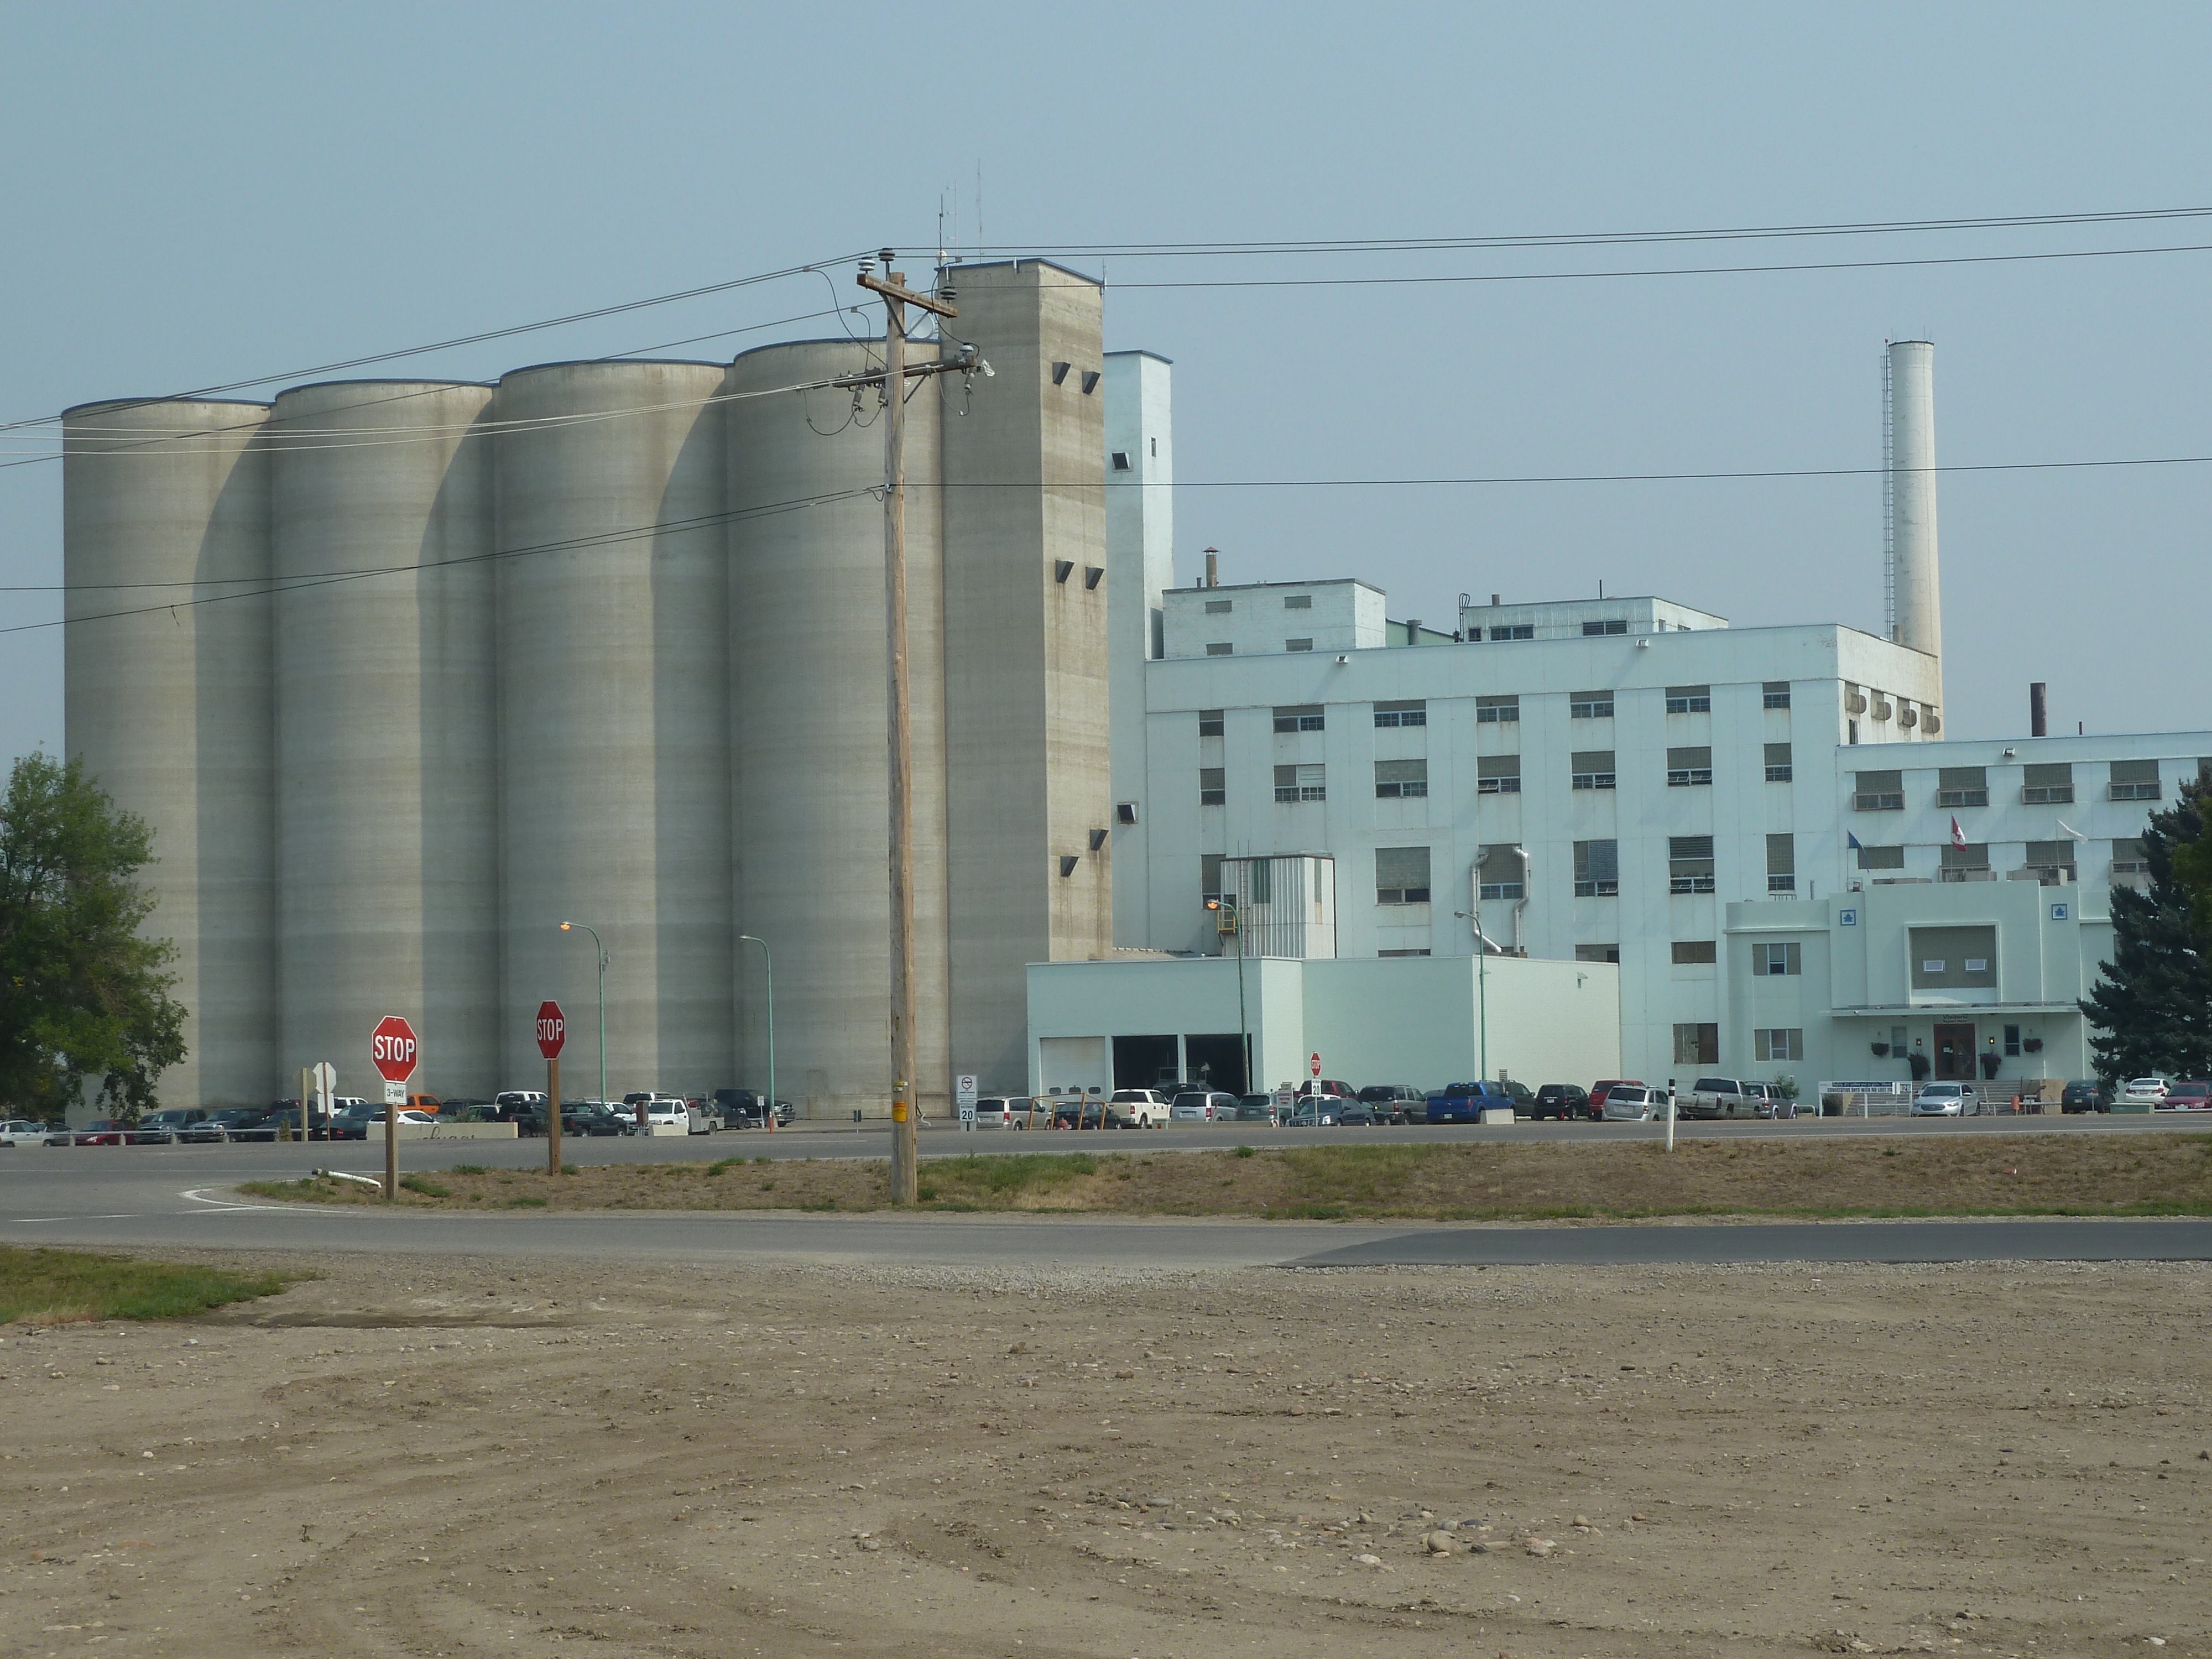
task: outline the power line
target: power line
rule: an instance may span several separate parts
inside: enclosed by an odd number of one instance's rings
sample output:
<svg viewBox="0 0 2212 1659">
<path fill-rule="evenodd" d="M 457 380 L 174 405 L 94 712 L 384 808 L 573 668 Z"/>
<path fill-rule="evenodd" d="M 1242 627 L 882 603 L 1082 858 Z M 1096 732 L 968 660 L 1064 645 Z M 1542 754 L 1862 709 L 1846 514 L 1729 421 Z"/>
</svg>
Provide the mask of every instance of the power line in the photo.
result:
<svg viewBox="0 0 2212 1659">
<path fill-rule="evenodd" d="M 1374 477 L 1254 478 L 1180 481 L 1171 485 L 1107 486 L 1204 489 L 1261 489 L 1437 488 L 1822 479 L 1885 477 L 1889 468 L 1848 467 L 1588 474 L 1445 475 Z M 468 556 L 459 559 L 349 571 L 321 572 L 272 579 L 244 577 L 174 581 L 0 585 L 0 593 L 44 593 L 199 586 L 271 580 L 256 593 L 287 591 L 286 586 L 434 568 L 532 553 L 612 543 L 874 493 L 879 486 L 871 485 L 775 504 L 771 508 L 742 509 L 653 526 L 630 527 L 527 549 Z M 1962 475 L 2212 465 L 2212 453 L 2194 455 L 2027 462 L 1942 465 L 1924 471 L 1938 474 Z M 908 489 L 1036 489 L 1096 487 L 1097 479 L 1067 482 L 907 481 Z M 158 611 L 170 607 L 158 603 L 143 609 Z"/>
<path fill-rule="evenodd" d="M 125 401 L 118 408 L 141 407 L 164 402 L 202 399 L 282 380 L 296 380 L 607 317 L 746 288 L 815 270 L 823 264 L 843 264 L 861 257 L 857 252 L 809 264 L 701 286 L 681 291 L 576 312 L 551 319 L 488 330 L 433 343 L 211 386 L 158 398 Z M 62 416 L 54 415 L 0 423 L 0 432 L 53 423 Z"/>
</svg>

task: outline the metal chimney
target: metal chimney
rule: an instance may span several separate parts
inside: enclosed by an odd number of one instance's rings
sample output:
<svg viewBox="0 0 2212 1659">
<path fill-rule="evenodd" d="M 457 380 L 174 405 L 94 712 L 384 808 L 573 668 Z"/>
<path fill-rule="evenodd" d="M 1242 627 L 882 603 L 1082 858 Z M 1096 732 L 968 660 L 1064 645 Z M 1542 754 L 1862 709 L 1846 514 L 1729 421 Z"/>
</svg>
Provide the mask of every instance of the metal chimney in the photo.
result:
<svg viewBox="0 0 2212 1659">
<path fill-rule="evenodd" d="M 1204 550 L 1206 565 L 1205 586 L 1210 589 L 1218 586 L 1218 549 L 1208 547 Z"/>
<path fill-rule="evenodd" d="M 1887 347 L 1885 469 L 1888 514 L 1890 630 L 1893 640 L 1936 659 L 1939 695 L 1930 702 L 1941 702 L 1942 633 L 1933 404 L 1932 344 L 1923 341 L 1896 341 Z"/>
<path fill-rule="evenodd" d="M 2029 695 L 2032 736 L 2039 738 L 2047 736 L 2046 683 L 2034 682 L 2029 684 Z"/>
</svg>

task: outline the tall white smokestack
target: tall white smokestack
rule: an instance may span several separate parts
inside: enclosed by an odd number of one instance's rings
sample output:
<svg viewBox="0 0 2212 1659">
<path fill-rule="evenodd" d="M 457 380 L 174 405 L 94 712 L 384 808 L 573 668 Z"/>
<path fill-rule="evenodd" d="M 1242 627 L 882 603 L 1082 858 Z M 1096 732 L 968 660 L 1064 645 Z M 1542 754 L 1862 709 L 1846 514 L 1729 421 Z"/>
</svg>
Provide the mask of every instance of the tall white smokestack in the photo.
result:
<svg viewBox="0 0 2212 1659">
<path fill-rule="evenodd" d="M 1933 344 L 1922 341 L 1890 342 L 1887 349 L 1886 489 L 1888 510 L 1888 620 L 1892 640 L 1933 656 L 1936 660 L 1940 693 L 1942 634 L 1933 400 Z"/>
</svg>

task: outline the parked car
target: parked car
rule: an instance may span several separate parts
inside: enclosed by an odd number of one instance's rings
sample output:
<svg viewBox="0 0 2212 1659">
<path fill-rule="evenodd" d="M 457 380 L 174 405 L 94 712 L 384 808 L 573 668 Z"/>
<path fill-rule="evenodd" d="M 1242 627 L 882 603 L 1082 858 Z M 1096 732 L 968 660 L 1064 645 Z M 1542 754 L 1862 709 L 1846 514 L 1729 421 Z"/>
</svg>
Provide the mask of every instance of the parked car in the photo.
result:
<svg viewBox="0 0 2212 1659">
<path fill-rule="evenodd" d="M 1761 1097 L 1756 1086 L 1732 1078 L 1709 1075 L 1698 1078 L 1686 1092 L 1678 1093 L 1676 1103 L 1677 1116 L 1699 1118 L 1757 1115 Z"/>
<path fill-rule="evenodd" d="M 1335 1111 L 1340 1102 L 1340 1097 L 1315 1095 L 1298 1098 L 1285 1122 L 1288 1127 L 1301 1128 L 1334 1126 L 1335 1120 Z"/>
<path fill-rule="evenodd" d="M 686 1101 L 669 1097 L 641 1096 L 624 1097 L 624 1133 L 630 1135 L 648 1135 L 678 1128 L 686 1133 L 706 1133 L 703 1129 L 696 1128 Z"/>
<path fill-rule="evenodd" d="M 1426 1121 L 1425 1097 L 1422 1091 L 1409 1084 L 1370 1085 L 1359 1090 L 1356 1097 L 1376 1111 L 1379 1120 L 1397 1125 Z"/>
<path fill-rule="evenodd" d="M 1333 1115 L 1336 1127 L 1374 1127 L 1389 1123 L 1387 1114 L 1379 1112 L 1376 1108 L 1355 1097 L 1322 1097 L 1324 1102 L 1334 1101 Z"/>
<path fill-rule="evenodd" d="M 2172 1083 L 2156 1109 L 2179 1111 L 2212 1111 L 2212 1083 L 2203 1080 L 2188 1080 Z"/>
<path fill-rule="evenodd" d="M 1110 1097 L 1109 1103 L 1125 1108 L 1134 1127 L 1147 1128 L 1169 1121 L 1171 1110 L 1170 1097 L 1158 1089 L 1117 1089 Z"/>
<path fill-rule="evenodd" d="M 2099 1079 L 2079 1079 L 2068 1082 L 2062 1090 L 2060 1102 L 2062 1115 L 2096 1113 L 2110 1113 L 2112 1104 L 2112 1094 L 2109 1087 Z"/>
<path fill-rule="evenodd" d="M 764 1127 L 769 1111 L 766 1097 L 749 1089 L 717 1089 L 714 1097 L 720 1104 L 725 1128 L 738 1129 Z M 778 1099 L 774 1105 L 774 1120 L 778 1126 L 787 1126 L 795 1115 L 790 1102 Z"/>
<path fill-rule="evenodd" d="M 120 1119 L 100 1119 L 91 1121 L 76 1129 L 72 1134 L 72 1144 L 76 1146 L 125 1145 L 131 1125 Z"/>
<path fill-rule="evenodd" d="M 349 1102 L 343 1109 L 335 1113 L 330 1126 L 330 1139 L 336 1140 L 365 1140 L 367 1137 L 368 1122 L 382 1119 L 384 1109 L 364 1100 L 356 1099 Z"/>
<path fill-rule="evenodd" d="M 1480 1122 L 1483 1109 L 1510 1105 L 1510 1097 L 1492 1092 L 1494 1086 L 1480 1080 L 1449 1084 L 1441 1090 L 1431 1091 L 1425 1097 L 1427 1123 L 1435 1124 L 1451 1122 Z"/>
<path fill-rule="evenodd" d="M 299 1119 L 296 1103 L 291 1113 L 286 1114 L 263 1108 L 244 1108 L 234 1116 L 228 1118 L 224 1124 L 224 1137 L 228 1141 L 275 1142 L 282 1129 L 296 1134 Z"/>
<path fill-rule="evenodd" d="M 0 1146 L 21 1147 L 71 1145 L 71 1135 L 65 1127 L 24 1120 L 15 1120 L 0 1123 Z"/>
<path fill-rule="evenodd" d="M 168 1144 L 179 1139 L 179 1132 L 204 1120 L 209 1115 L 204 1108 L 177 1108 L 161 1110 L 143 1117 L 131 1132 L 131 1144 Z"/>
<path fill-rule="evenodd" d="M 435 1127 L 439 1120 L 435 1115 L 421 1110 L 410 1108 L 398 1110 L 394 1115 L 394 1120 L 399 1127 Z"/>
<path fill-rule="evenodd" d="M 1530 1116 L 1538 1119 L 1555 1118 L 1569 1121 L 1589 1116 L 1589 1095 L 1578 1085 L 1569 1084 L 1546 1084 L 1536 1091 Z"/>
<path fill-rule="evenodd" d="M 1611 1079 L 1597 1080 L 1591 1087 L 1589 1092 L 1589 1112 L 1592 1119 L 1602 1119 L 1603 1108 L 1610 1090 L 1624 1085 L 1641 1088 L 1646 1086 L 1640 1079 Z"/>
<path fill-rule="evenodd" d="M 180 1127 L 176 1132 L 176 1139 L 179 1143 L 196 1144 L 223 1143 L 229 1139 L 228 1130 L 232 1123 L 256 1115 L 255 1109 L 222 1109 L 204 1113 L 198 1121 Z"/>
<path fill-rule="evenodd" d="M 1340 1079 L 1310 1079 L 1297 1085 L 1295 1092 L 1300 1097 L 1325 1096 L 1347 1099 L 1355 1098 L 1358 1093 L 1349 1083 Z"/>
<path fill-rule="evenodd" d="M 616 1137 L 624 1133 L 623 1120 L 599 1102 L 563 1102 L 562 1108 L 562 1123 L 564 1134 L 590 1137 Z"/>
<path fill-rule="evenodd" d="M 1912 1115 L 1980 1115 L 1981 1106 L 1978 1092 L 1970 1085 L 1952 1082 L 1940 1082 L 1923 1085 L 1914 1099 L 1911 1109 Z"/>
<path fill-rule="evenodd" d="M 1171 1102 L 1170 1121 L 1179 1122 L 1207 1122 L 1233 1121 L 1237 1115 L 1237 1097 L 1224 1092 L 1213 1091 L 1193 1091 L 1177 1094 Z"/>
<path fill-rule="evenodd" d="M 1236 1121 L 1241 1122 L 1262 1122 L 1274 1127 L 1278 1120 L 1277 1109 L 1271 1094 L 1246 1094 L 1238 1097 L 1235 1115 Z"/>
<path fill-rule="evenodd" d="M 1603 1121 L 1649 1121 L 1664 1115 L 1666 1105 L 1663 1093 L 1640 1083 L 1609 1079 L 1600 1110 Z"/>
<path fill-rule="evenodd" d="M 1126 1106 L 1093 1097 L 1085 1098 L 1069 1097 L 1055 1102 L 1053 1113 L 1054 1127 L 1098 1130 L 1102 1128 L 1126 1129 L 1134 1127 L 1135 1121 Z"/>
<path fill-rule="evenodd" d="M 975 1122 L 977 1128 L 1023 1130 L 1029 1127 L 1031 1115 L 1031 1103 L 1027 1097 L 979 1097 L 975 1103 Z"/>
<path fill-rule="evenodd" d="M 2155 1107 L 2164 1099 L 2170 1080 L 2163 1076 L 2153 1075 L 2126 1081 L 2120 1093 L 2120 1103 L 2130 1105 Z"/>
</svg>

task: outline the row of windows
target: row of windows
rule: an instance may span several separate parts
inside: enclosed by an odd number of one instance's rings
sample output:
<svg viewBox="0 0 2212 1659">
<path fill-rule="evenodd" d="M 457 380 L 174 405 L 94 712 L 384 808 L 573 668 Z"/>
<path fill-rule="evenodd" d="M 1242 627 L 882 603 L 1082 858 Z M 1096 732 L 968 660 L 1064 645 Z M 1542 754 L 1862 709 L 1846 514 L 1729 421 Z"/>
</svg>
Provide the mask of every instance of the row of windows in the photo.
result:
<svg viewBox="0 0 2212 1659">
<path fill-rule="evenodd" d="M 1285 638 L 1282 649 L 1286 653 L 1310 653 L 1314 648 L 1314 639 L 1310 636 Z M 1206 654 L 1210 657 L 1224 657 L 1236 654 L 1233 642 L 1218 641 L 1206 643 Z"/>
<path fill-rule="evenodd" d="M 2160 761 L 2154 759 L 2110 762 L 2106 799 L 2114 801 L 2150 801 L 2163 799 Z M 2072 763 L 2029 763 L 2023 768 L 2021 803 L 2030 805 L 2065 805 L 2076 800 Z M 1954 767 L 1938 769 L 1936 805 L 1940 808 L 1985 806 L 1990 803 L 1987 767 Z M 1903 771 L 1899 769 L 1863 770 L 1855 774 L 1853 806 L 1857 811 L 1902 811 L 1905 803 Z M 2207 763 L 2199 762 L 2200 773 Z"/>
<path fill-rule="evenodd" d="M 1946 880 L 1967 879 L 1964 872 L 1990 871 L 1990 843 L 1950 843 L 1940 844 L 1939 872 Z M 2072 869 L 2076 864 L 2081 843 L 2070 839 L 2024 842 L 2023 866 Z M 2124 875 L 2147 873 L 2148 867 L 2140 837 L 2114 838 L 2109 842 L 2112 873 Z M 1905 847 L 1898 844 L 1859 845 L 1856 847 L 1857 867 L 1862 871 L 1895 870 L 1905 868 Z"/>
<path fill-rule="evenodd" d="M 1429 793 L 1425 757 L 1373 762 L 1376 799 L 1425 798 Z M 1617 786 L 1615 751 L 1571 751 L 1571 788 L 1577 791 L 1613 790 Z M 1707 787 L 1712 783 L 1711 750 L 1705 747 L 1679 747 L 1668 750 L 1668 787 Z M 1522 758 L 1518 754 L 1477 757 L 1477 794 L 1519 793 L 1522 790 Z M 1276 799 L 1279 801 L 1322 800 L 1323 765 L 1275 766 Z M 1790 744 L 1765 744 L 1765 776 L 1768 782 L 1789 782 L 1794 775 Z M 1224 768 L 1200 768 L 1200 805 L 1224 805 Z M 1310 729 L 1284 723 L 1312 717 L 1294 714 L 1278 714 L 1278 730 Z M 1301 793 L 1285 793 L 1285 787 L 1295 783 Z M 1304 793 L 1309 783 L 1316 793 Z"/>
<path fill-rule="evenodd" d="M 1376 702 L 1371 708 L 1376 727 L 1427 726 L 1426 700 Z M 1274 707 L 1274 728 L 1278 732 L 1325 730 L 1325 711 L 1322 704 Z M 1570 711 L 1572 719 L 1610 719 L 1615 716 L 1615 694 L 1608 690 L 1571 693 Z M 1518 694 L 1477 696 L 1476 702 L 1478 724 L 1516 723 L 1520 717 Z M 1678 686 L 1666 688 L 1666 709 L 1670 714 L 1710 712 L 1710 686 Z M 1787 709 L 1791 706 L 1789 682 L 1766 684 L 1763 689 L 1764 707 Z M 1223 735 L 1224 709 L 1198 710 L 1200 736 Z M 1286 649 L 1310 650 L 1312 641 L 1286 641 Z M 1231 654 L 1232 647 L 1208 646 L 1210 654 Z"/>
<path fill-rule="evenodd" d="M 1431 848 L 1421 847 L 1376 848 L 1376 856 L 1377 903 L 1388 904 L 1430 902 Z M 1572 886 L 1575 897 L 1613 897 L 1619 894 L 1620 858 L 1617 839 L 1595 839 L 1573 842 Z M 1715 890 L 1713 837 L 1692 836 L 1668 837 L 1668 883 L 1670 894 L 1712 893 Z M 1526 860 L 1519 848 L 1506 845 L 1485 845 L 1480 851 L 1481 897 L 1518 899 L 1525 896 Z M 1778 833 L 1765 837 L 1768 890 L 1794 892 L 1796 882 L 1794 836 Z"/>
<path fill-rule="evenodd" d="M 1222 615 L 1232 613 L 1235 601 L 1228 598 L 1207 599 L 1204 604 L 1205 613 L 1208 615 Z M 1310 594 L 1294 594 L 1284 597 L 1282 608 L 1285 610 L 1311 610 L 1313 597 Z"/>
</svg>

